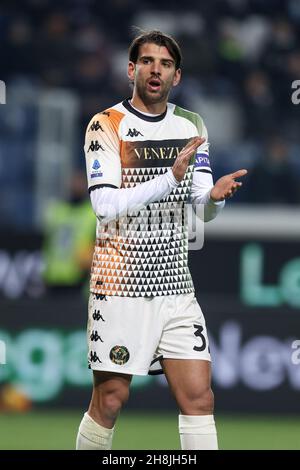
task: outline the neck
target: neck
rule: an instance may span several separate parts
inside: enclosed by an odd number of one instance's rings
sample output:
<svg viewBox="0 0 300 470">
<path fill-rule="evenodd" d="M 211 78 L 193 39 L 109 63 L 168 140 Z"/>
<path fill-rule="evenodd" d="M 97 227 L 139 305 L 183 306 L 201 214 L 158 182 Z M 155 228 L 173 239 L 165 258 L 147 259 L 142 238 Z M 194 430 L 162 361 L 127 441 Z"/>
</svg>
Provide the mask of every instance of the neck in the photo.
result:
<svg viewBox="0 0 300 470">
<path fill-rule="evenodd" d="M 145 103 L 138 95 L 134 90 L 133 95 L 131 100 L 131 104 L 140 111 L 145 113 L 154 114 L 161 114 L 165 112 L 167 105 L 167 100 L 163 100 L 162 102 L 156 103 Z"/>
</svg>

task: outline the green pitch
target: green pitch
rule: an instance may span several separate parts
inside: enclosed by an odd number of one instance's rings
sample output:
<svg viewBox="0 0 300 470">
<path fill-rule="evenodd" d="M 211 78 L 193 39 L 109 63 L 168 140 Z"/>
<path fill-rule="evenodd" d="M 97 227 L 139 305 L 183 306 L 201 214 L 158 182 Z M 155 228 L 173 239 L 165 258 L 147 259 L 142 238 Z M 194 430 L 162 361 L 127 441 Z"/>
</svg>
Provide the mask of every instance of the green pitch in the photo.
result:
<svg viewBox="0 0 300 470">
<path fill-rule="evenodd" d="M 73 449 L 78 426 L 82 415 L 81 411 L 76 412 L 58 411 L 36 411 L 25 414 L 0 414 L 0 449 Z M 219 437 L 219 444 L 221 449 L 294 449 L 300 450 L 300 417 L 240 416 L 217 416 L 216 420 Z M 133 414 L 124 412 L 120 417 L 116 430 L 114 442 L 114 449 L 144 449 L 148 450 L 155 449 L 179 449 L 179 440 L 177 432 L 177 415 L 150 414 L 152 415 L 137 413 Z"/>
</svg>

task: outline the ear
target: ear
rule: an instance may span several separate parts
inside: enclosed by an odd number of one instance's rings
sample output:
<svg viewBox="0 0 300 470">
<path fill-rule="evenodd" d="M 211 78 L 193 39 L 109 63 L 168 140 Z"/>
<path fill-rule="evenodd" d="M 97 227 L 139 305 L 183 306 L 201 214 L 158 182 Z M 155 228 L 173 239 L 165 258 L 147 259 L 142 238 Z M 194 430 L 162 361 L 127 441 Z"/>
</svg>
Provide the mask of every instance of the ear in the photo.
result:
<svg viewBox="0 0 300 470">
<path fill-rule="evenodd" d="M 128 64 L 127 75 L 131 82 L 133 82 L 135 78 L 135 63 L 130 61 Z"/>
<path fill-rule="evenodd" d="M 180 82 L 181 78 L 181 69 L 177 69 L 175 72 L 175 74 L 173 80 L 173 86 L 177 86 Z"/>
</svg>

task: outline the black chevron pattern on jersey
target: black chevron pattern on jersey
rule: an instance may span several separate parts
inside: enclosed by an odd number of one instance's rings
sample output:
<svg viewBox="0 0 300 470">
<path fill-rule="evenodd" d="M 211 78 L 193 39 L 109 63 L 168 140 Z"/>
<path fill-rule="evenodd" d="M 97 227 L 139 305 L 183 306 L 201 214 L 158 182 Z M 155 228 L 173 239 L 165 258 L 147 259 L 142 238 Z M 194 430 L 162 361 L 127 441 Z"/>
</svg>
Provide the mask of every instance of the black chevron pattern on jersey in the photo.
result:
<svg viewBox="0 0 300 470">
<path fill-rule="evenodd" d="M 162 201 L 153 203 L 136 213 L 119 221 L 119 227 L 123 230 L 118 232 L 115 225 L 113 230 L 109 227 L 98 227 L 103 233 L 98 233 L 92 277 L 92 283 L 95 287 L 98 281 L 99 288 L 94 287 L 93 291 L 108 295 L 131 296 L 143 296 L 168 295 L 193 292 L 194 290 L 192 279 L 188 267 L 188 229 L 184 211 L 184 205 L 188 197 L 192 181 L 193 165 L 190 165 L 182 182 L 171 194 Z M 157 176 L 168 170 L 164 167 L 144 167 L 140 168 L 122 168 L 122 186 L 127 189 Z"/>
</svg>

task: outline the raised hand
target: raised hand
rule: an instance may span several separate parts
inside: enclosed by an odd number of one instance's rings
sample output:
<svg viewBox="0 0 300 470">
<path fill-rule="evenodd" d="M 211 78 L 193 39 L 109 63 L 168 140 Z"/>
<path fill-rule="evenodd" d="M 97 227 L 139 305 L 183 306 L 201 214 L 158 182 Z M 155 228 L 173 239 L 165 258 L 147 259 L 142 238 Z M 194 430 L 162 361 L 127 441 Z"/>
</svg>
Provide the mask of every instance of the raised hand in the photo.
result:
<svg viewBox="0 0 300 470">
<path fill-rule="evenodd" d="M 225 199 L 233 196 L 238 189 L 242 186 L 242 182 L 235 181 L 235 179 L 246 175 L 247 169 L 242 169 L 230 174 L 226 175 L 218 179 L 211 191 L 210 196 L 213 201 L 221 201 Z"/>
<path fill-rule="evenodd" d="M 195 153 L 197 149 L 206 139 L 199 137 L 193 137 L 188 143 L 180 152 L 177 157 L 173 165 L 172 169 L 174 176 L 178 182 L 182 181 L 190 161 L 191 156 Z"/>
</svg>

